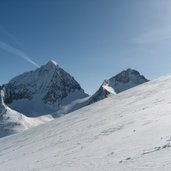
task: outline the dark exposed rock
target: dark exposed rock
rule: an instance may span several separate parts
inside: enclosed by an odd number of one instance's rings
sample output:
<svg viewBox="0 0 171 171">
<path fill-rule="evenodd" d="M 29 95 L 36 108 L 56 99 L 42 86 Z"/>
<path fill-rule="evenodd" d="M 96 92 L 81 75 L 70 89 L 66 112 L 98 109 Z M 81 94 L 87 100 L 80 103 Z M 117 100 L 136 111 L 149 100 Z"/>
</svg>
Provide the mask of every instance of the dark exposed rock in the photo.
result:
<svg viewBox="0 0 171 171">
<path fill-rule="evenodd" d="M 117 94 L 128 89 L 136 86 L 146 82 L 149 81 L 146 78 L 137 71 L 129 68 L 130 69 L 125 70 L 113 77 L 107 80 L 104 80 L 103 84 L 100 87 L 97 92 L 93 95 L 91 97 L 89 100 L 88 104 L 91 104 L 98 101 L 108 97 L 108 96 L 112 95 Z"/>
<path fill-rule="evenodd" d="M 34 71 L 27 72 L 14 78 L 7 84 L 5 86 L 6 91 L 5 96 L 5 103 L 7 104 L 15 110 L 19 111 L 19 112 L 23 113 L 29 109 L 25 110 L 25 108 L 28 108 L 27 105 L 33 101 L 34 110 L 35 110 L 34 113 L 39 113 L 40 112 L 40 108 L 48 108 L 47 112 L 52 112 L 58 110 L 58 107 L 62 105 L 64 99 L 65 100 L 71 94 L 80 91 L 80 93 L 77 98 L 76 95 L 73 100 L 77 100 L 75 99 L 80 98 L 87 97 L 87 95 L 76 80 L 69 74 L 65 71 L 57 64 L 53 61 L 49 61 L 47 64 L 42 66 Z M 27 102 L 22 103 L 23 100 Z M 28 113 L 32 112 L 30 108 L 30 110 Z M 64 102 L 69 104 L 69 99 L 68 102 Z M 40 106 L 36 107 L 36 104 Z M 39 110 L 35 109 L 39 108 Z"/>
</svg>

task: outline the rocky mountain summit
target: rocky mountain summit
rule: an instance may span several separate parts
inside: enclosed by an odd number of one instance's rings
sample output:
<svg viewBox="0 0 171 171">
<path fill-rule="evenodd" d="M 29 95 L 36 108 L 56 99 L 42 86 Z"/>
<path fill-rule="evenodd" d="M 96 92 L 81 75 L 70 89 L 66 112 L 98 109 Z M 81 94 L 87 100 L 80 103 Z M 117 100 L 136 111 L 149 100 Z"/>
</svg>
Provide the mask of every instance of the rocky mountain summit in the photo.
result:
<svg viewBox="0 0 171 171">
<path fill-rule="evenodd" d="M 53 61 L 49 61 L 47 64 L 42 66 L 34 71 L 27 72 L 16 77 L 11 80 L 8 84 L 4 85 L 6 91 L 5 96 L 5 103 L 13 109 L 18 111 L 28 116 L 38 116 L 44 114 L 51 113 L 56 111 L 62 107 L 65 106 L 75 100 L 81 99 L 88 96 L 84 91 L 76 80 L 69 74 L 60 67 L 57 63 Z"/>
<path fill-rule="evenodd" d="M 132 88 L 136 86 L 144 83 L 148 81 L 146 78 L 137 71 L 129 68 L 130 69 L 125 70 L 121 72 L 115 76 L 110 78 L 110 79 L 104 81 L 96 93 L 90 97 L 88 104 L 91 104 L 98 101 L 103 99 L 111 95 L 117 94 L 128 89 Z"/>
</svg>

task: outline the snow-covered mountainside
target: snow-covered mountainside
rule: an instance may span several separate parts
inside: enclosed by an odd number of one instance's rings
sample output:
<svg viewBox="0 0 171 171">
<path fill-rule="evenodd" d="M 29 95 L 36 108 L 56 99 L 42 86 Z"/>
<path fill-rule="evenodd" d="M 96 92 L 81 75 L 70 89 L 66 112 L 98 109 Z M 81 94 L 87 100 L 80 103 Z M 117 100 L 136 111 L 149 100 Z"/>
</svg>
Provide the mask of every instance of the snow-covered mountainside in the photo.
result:
<svg viewBox="0 0 171 171">
<path fill-rule="evenodd" d="M 27 72 L 23 74 L 12 79 L 9 83 L 5 85 L 6 94 L 5 95 L 5 100 L 6 104 L 13 109 L 18 111 L 28 116 L 37 116 L 45 114 L 54 112 L 69 104 L 73 101 L 78 100 L 84 98 L 88 96 L 84 91 L 76 80 L 59 66 L 56 62 L 50 61 L 45 65 L 41 66 L 41 67 L 34 71 Z M 77 108 L 77 103 L 74 107 Z"/>
<path fill-rule="evenodd" d="M 3 90 L 1 90 L 0 97 L 0 138 L 8 135 L 13 134 L 20 132 L 21 132 L 35 126 L 37 126 L 43 123 L 47 122 L 51 120 L 53 120 L 53 118 L 49 115 L 36 118 L 29 118 L 20 113 L 15 111 L 11 109 L 7 106 L 4 104 L 3 97 Z"/>
<path fill-rule="evenodd" d="M 88 104 L 91 104 L 98 101 L 103 99 L 111 95 L 117 94 L 124 91 L 129 89 L 146 82 L 149 81 L 146 78 L 137 71 L 132 69 L 129 69 L 125 70 L 113 77 L 107 80 L 104 80 L 103 84 L 100 87 L 97 92 L 93 95 L 91 97 L 89 100 Z"/>
<path fill-rule="evenodd" d="M 24 170 L 25 171 L 35 170 L 48 171 L 54 171 L 58 170 L 63 171 L 122 171 L 167 171 L 171 170 L 171 84 L 171 75 L 146 83 L 100 101 L 57 119 L 51 122 L 33 128 L 15 135 L 0 139 L 0 160 L 1 170 L 6 171 Z"/>
</svg>

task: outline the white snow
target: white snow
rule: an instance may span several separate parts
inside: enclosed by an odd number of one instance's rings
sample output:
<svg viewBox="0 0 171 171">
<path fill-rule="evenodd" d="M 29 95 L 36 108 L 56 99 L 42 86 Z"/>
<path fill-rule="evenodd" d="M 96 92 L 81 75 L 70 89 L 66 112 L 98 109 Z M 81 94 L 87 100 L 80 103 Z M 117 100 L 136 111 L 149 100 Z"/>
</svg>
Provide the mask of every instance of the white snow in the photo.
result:
<svg viewBox="0 0 171 171">
<path fill-rule="evenodd" d="M 52 171 L 138 171 L 167 171 L 171 170 L 171 84 L 171 75 L 170 75 L 144 84 L 98 102 L 52 121 L 47 123 L 30 129 L 21 133 L 0 139 L 0 160 L 1 170 L 6 171 Z"/>
<path fill-rule="evenodd" d="M 107 90 L 109 93 L 115 95 L 113 94 L 117 94 L 116 93 L 112 87 L 107 84 L 103 85 L 102 84 L 103 89 Z"/>
<path fill-rule="evenodd" d="M 3 98 L 4 94 L 3 90 L 1 90 L 0 93 L 1 96 L 0 97 L 1 98 L 0 105 L 0 138 L 8 135 L 18 133 L 28 129 L 32 127 L 34 127 L 46 122 L 53 120 L 54 118 L 50 115 L 43 116 L 35 118 L 27 117 L 24 115 L 14 110 L 13 110 L 7 106 L 4 102 Z"/>
<path fill-rule="evenodd" d="M 4 105 L 4 90 L 2 88 L 0 91 L 0 105 Z"/>
<path fill-rule="evenodd" d="M 52 60 L 50 60 L 49 63 L 51 63 L 53 65 L 57 66 L 58 64 L 56 61 Z"/>
</svg>

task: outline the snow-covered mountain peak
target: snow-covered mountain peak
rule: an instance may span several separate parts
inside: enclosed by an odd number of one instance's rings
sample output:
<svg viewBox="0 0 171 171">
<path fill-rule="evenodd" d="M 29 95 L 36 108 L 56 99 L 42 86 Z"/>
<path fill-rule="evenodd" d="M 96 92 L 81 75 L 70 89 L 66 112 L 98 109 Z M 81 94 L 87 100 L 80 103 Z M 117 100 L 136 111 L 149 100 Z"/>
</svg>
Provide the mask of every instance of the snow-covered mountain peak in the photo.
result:
<svg viewBox="0 0 171 171">
<path fill-rule="evenodd" d="M 43 65 L 39 68 L 34 71 L 27 72 L 18 76 L 14 78 L 7 84 L 5 86 L 6 91 L 5 96 L 5 101 L 11 108 L 27 115 L 28 116 L 38 116 L 44 114 L 55 112 L 61 108 L 61 107 L 71 103 L 73 100 L 77 100 L 82 98 L 87 97 L 87 95 L 76 80 L 68 73 L 60 67 L 57 63 L 53 61 L 49 61 L 46 65 Z"/>
<path fill-rule="evenodd" d="M 42 70 L 50 72 L 55 72 L 53 71 L 59 70 L 60 67 L 58 63 L 52 60 L 51 59 L 48 63 L 47 61 L 47 64 L 41 66 L 39 69 Z"/>
<path fill-rule="evenodd" d="M 114 81 L 114 82 L 127 83 L 131 81 L 131 82 L 138 83 L 146 81 L 148 81 L 143 75 L 139 75 L 141 74 L 137 71 L 133 69 L 129 68 L 128 69 L 121 72 L 115 76 L 109 79 L 109 82 Z"/>
<path fill-rule="evenodd" d="M 124 70 L 118 74 L 113 77 L 112 77 L 109 79 L 104 81 L 102 85 L 105 90 L 105 87 L 111 87 L 113 90 L 113 94 L 119 93 L 135 86 L 146 82 L 148 81 L 143 75 L 139 75 L 141 74 L 137 71 L 133 69 L 128 68 L 127 70 Z"/>
<path fill-rule="evenodd" d="M 56 66 L 54 67 L 58 66 L 58 63 L 56 61 L 52 60 L 51 60 L 45 65 L 52 66 Z"/>
<path fill-rule="evenodd" d="M 128 89 L 136 86 L 146 82 L 149 81 L 146 78 L 137 71 L 133 69 L 129 68 L 126 70 L 124 70 L 118 74 L 114 76 L 109 79 L 104 80 L 103 84 L 102 84 L 98 90 L 89 100 L 89 104 L 96 102 L 105 98 L 111 95 L 117 94 Z"/>
</svg>

